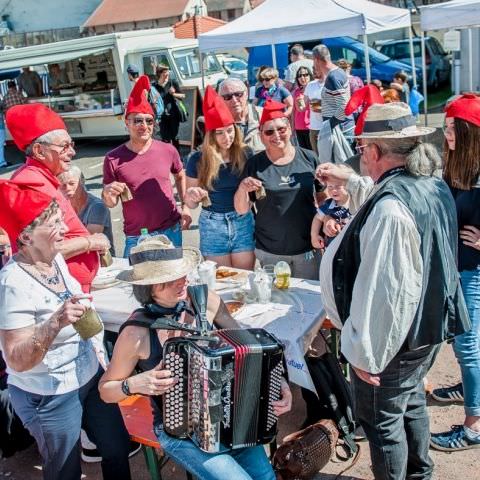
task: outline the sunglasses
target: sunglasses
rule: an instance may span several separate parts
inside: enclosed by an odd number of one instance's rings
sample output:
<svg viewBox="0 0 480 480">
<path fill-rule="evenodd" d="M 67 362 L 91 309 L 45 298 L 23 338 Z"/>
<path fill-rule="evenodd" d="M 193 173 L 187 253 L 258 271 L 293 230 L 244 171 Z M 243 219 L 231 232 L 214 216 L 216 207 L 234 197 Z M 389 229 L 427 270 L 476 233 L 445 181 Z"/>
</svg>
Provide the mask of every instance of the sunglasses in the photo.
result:
<svg viewBox="0 0 480 480">
<path fill-rule="evenodd" d="M 136 118 L 135 117 L 132 121 L 132 122 L 134 126 L 139 126 L 144 124 L 144 123 L 148 126 L 152 126 L 154 123 L 154 119 Z"/>
<path fill-rule="evenodd" d="M 273 77 L 262 77 L 262 79 L 260 80 L 265 81 L 269 81 L 275 78 Z"/>
<path fill-rule="evenodd" d="M 287 126 L 283 126 L 276 129 L 263 130 L 263 133 L 268 137 L 270 137 L 275 134 L 276 131 L 279 135 L 284 135 L 287 131 L 288 127 Z"/>
<path fill-rule="evenodd" d="M 222 98 L 226 101 L 231 101 L 233 97 L 239 99 L 243 97 L 245 92 L 241 91 L 237 91 L 239 92 L 234 92 L 230 94 L 226 94 L 222 95 Z"/>
<path fill-rule="evenodd" d="M 297 78 L 306 77 L 310 77 L 310 74 L 308 73 L 300 73 L 302 74 L 298 74 L 297 77 Z"/>
</svg>

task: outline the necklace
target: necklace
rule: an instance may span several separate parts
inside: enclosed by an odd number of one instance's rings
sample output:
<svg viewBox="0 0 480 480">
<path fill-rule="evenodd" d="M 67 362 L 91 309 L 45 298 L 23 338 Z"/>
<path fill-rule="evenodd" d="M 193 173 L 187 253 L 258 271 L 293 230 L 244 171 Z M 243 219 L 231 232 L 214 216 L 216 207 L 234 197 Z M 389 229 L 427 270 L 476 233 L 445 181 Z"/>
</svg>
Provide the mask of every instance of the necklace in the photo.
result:
<svg viewBox="0 0 480 480">
<path fill-rule="evenodd" d="M 35 265 L 23 263 L 18 262 L 23 269 L 32 272 L 36 275 L 40 276 L 41 281 L 45 284 L 49 286 L 55 286 L 60 284 L 59 270 L 57 263 L 53 260 L 54 272 L 52 275 L 48 275 L 41 272 Z"/>
</svg>

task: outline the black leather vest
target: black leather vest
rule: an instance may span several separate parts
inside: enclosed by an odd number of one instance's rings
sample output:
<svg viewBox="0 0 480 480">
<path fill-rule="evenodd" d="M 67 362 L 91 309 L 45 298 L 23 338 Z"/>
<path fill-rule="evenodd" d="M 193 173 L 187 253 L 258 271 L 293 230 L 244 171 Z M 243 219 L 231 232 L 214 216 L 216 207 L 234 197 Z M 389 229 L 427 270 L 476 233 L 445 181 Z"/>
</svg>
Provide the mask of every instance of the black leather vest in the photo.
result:
<svg viewBox="0 0 480 480">
<path fill-rule="evenodd" d="M 470 321 L 461 289 L 456 261 L 457 257 L 457 239 L 458 231 L 455 206 L 453 198 L 446 183 L 438 178 L 421 176 L 419 178 L 404 172 L 389 178 L 361 207 L 349 224 L 339 247 L 333 260 L 333 285 L 335 302 L 342 324 L 349 318 L 353 288 L 361 260 L 360 249 L 360 232 L 373 208 L 380 199 L 387 195 L 393 195 L 407 207 L 415 220 L 417 229 L 421 238 L 421 254 L 423 261 L 423 288 L 416 315 L 408 334 L 405 347 L 410 350 L 426 345 L 435 345 L 467 331 L 470 327 Z"/>
</svg>

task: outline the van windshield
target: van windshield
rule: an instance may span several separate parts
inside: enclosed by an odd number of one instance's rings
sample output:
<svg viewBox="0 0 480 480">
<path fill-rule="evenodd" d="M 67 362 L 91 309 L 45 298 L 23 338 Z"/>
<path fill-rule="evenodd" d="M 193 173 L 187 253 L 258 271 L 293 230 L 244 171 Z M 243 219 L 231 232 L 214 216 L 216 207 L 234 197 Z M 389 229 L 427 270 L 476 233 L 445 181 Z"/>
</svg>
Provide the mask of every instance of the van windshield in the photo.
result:
<svg viewBox="0 0 480 480">
<path fill-rule="evenodd" d="M 184 79 L 200 77 L 201 73 L 198 48 L 188 48 L 190 49 L 176 50 L 172 52 L 175 63 L 180 74 Z M 207 54 L 203 56 L 204 75 L 208 75 L 216 73 L 220 73 L 223 71 L 215 55 L 211 54 Z"/>
</svg>

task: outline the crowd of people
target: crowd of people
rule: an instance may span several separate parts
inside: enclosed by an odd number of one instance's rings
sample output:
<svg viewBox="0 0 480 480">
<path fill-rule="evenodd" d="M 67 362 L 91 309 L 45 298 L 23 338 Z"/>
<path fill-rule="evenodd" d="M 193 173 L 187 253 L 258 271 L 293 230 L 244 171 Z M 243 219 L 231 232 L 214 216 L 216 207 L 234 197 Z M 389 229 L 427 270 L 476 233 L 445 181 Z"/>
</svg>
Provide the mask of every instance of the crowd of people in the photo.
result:
<svg viewBox="0 0 480 480">
<path fill-rule="evenodd" d="M 250 447 L 219 454 L 206 454 L 189 440 L 172 439 L 164 432 L 160 399 L 177 381 L 162 365 L 162 346 L 171 333 L 148 328 L 161 315 L 188 325 L 193 322 L 186 277 L 196 269 L 202 257 L 223 266 L 251 270 L 283 260 L 289 264 L 293 277 L 319 281 L 327 317 L 341 333 L 341 352 L 350 365 L 356 419 L 369 443 L 375 479 L 433 478 L 429 447 L 451 452 L 480 446 L 480 98 L 470 94 L 455 99 L 446 106 L 444 158 L 428 140 L 434 129 L 419 126 L 409 104 L 408 78 L 400 71 L 383 93 L 376 83 L 365 85 L 350 73 L 348 62 L 333 63 L 328 48 L 320 44 L 313 49 L 313 60 L 305 58 L 302 46 L 294 45 L 284 84 L 272 66 L 260 69 L 252 103 L 246 84 L 229 77 L 216 88 L 206 87 L 202 107 L 203 143 L 183 162 L 179 154 L 176 119 L 169 123 L 169 102 L 183 94 L 164 66 L 157 68 L 157 81 L 153 84 L 132 65 L 128 67 L 133 87 L 124 111 L 129 140 L 104 155 L 102 199 L 87 192 L 83 172 L 72 163 L 76 148 L 61 117 L 41 104 L 13 105 L 6 110 L 5 121 L 17 147 L 25 152 L 26 162 L 7 180 L 0 181 L 0 243 L 9 260 L 0 272 L 0 342 L 7 369 L 9 398 L 15 414 L 39 446 L 45 480 L 81 478 L 79 441 L 82 428 L 99 451 L 104 479 L 131 479 L 128 461 L 131 445 L 117 404 L 132 394 L 150 395 L 154 416 L 154 431 L 166 453 L 200 480 L 274 480 L 275 474 L 262 447 Z M 120 273 L 118 279 L 130 285 L 141 308 L 123 325 L 108 366 L 100 333 L 84 341 L 73 328 L 88 308 L 81 301 L 89 296 L 101 255 L 114 249 L 109 209 L 122 204 L 125 240 L 124 256 L 133 268 Z M 444 341 L 451 341 L 463 376 L 459 385 L 435 389 L 432 396 L 441 402 L 464 401 L 465 424 L 430 436 L 424 379 Z M 209 291 L 207 319 L 217 328 L 237 327 L 219 295 Z M 183 246 L 182 232 L 190 227 L 195 208 L 199 208 L 199 249 Z M 276 415 L 287 413 L 293 405 L 288 382 L 282 379 L 280 399 L 274 405 Z M 306 396 L 307 412 L 315 410 L 315 399 Z M 158 115 L 158 92 L 164 110 Z"/>
</svg>

